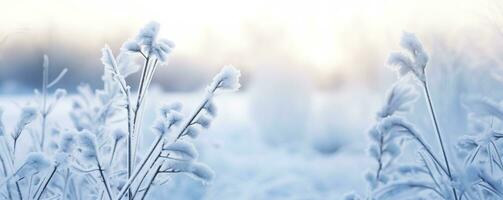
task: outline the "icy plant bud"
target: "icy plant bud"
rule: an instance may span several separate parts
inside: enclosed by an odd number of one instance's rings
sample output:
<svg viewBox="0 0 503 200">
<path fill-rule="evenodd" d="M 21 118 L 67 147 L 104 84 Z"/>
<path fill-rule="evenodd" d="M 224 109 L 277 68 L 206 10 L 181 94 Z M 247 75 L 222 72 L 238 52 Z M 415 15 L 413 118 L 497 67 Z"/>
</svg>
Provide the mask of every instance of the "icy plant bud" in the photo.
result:
<svg viewBox="0 0 503 200">
<path fill-rule="evenodd" d="M 414 74 L 420 81 L 425 81 L 425 68 L 427 64 L 428 60 L 428 56 L 424 50 L 421 44 L 414 34 L 408 33 L 403 33 L 401 43 L 402 48 L 406 49 L 412 57 L 412 59 L 408 56 L 401 53 L 392 53 L 388 60 L 388 64 L 392 66 L 392 68 L 398 72 L 399 76 L 403 76 L 409 73 Z"/>
<path fill-rule="evenodd" d="M 194 160 L 198 158 L 198 153 L 193 144 L 185 141 L 179 140 L 163 148 L 164 151 L 167 151 L 182 159 L 190 160 Z"/>
<path fill-rule="evenodd" d="M 117 57 L 117 64 L 118 70 L 121 76 L 127 77 L 132 74 L 137 72 L 139 69 L 139 65 L 136 64 L 131 58 L 129 54 L 124 53 L 120 53 Z"/>
<path fill-rule="evenodd" d="M 230 65 L 228 65 L 223 67 L 221 71 L 213 78 L 213 82 L 212 83 L 208 89 L 210 92 L 218 90 L 223 90 L 234 91 L 238 90 L 241 86 L 239 82 L 239 81 L 241 74 L 239 70 L 238 70 L 234 67 Z"/>
<path fill-rule="evenodd" d="M 199 129 L 195 127 L 191 126 L 189 126 L 186 130 L 185 136 L 186 135 L 187 135 L 192 138 L 196 138 L 199 134 Z"/>
<path fill-rule="evenodd" d="M 37 114 L 37 109 L 33 107 L 24 107 L 22 110 L 20 118 L 20 121 L 24 122 L 24 124 L 26 124 L 30 123 L 36 118 Z"/>
<path fill-rule="evenodd" d="M 126 137 L 126 133 L 121 129 L 116 129 L 112 134 L 112 138 L 115 142 L 119 142 L 120 141 Z"/>
<path fill-rule="evenodd" d="M 55 92 L 54 97 L 55 95 L 56 100 L 58 100 L 64 97 L 65 95 L 66 97 L 67 91 L 64 89 L 57 89 Z"/>
<path fill-rule="evenodd" d="M 81 154 L 83 158 L 87 161 L 93 161 L 97 159 L 96 143 L 96 139 L 95 136 L 88 131 L 83 131 L 83 132 L 79 134 L 79 139 Z"/>
<path fill-rule="evenodd" d="M 159 31 L 160 27 L 159 23 L 155 22 L 150 22 L 141 29 L 136 39 L 140 45 L 144 45 L 149 47 L 149 50 L 155 41 L 157 39 L 157 35 Z"/>
<path fill-rule="evenodd" d="M 172 50 L 175 46 L 173 42 L 168 40 L 163 39 L 153 44 L 151 52 L 151 54 L 155 56 L 162 62 L 166 62 L 168 54 L 172 52 Z"/>
<path fill-rule="evenodd" d="M 215 117 L 217 112 L 217 108 L 211 99 L 210 101 L 209 101 L 204 105 L 204 109 L 205 109 L 207 113 L 213 117 Z"/>
<path fill-rule="evenodd" d="M 200 163 L 194 163 L 191 171 L 193 175 L 202 181 L 206 183 L 207 182 L 209 182 L 213 180 L 215 176 L 213 171 L 211 168 L 204 164 Z"/>
<path fill-rule="evenodd" d="M 144 27 L 139 33 L 136 39 L 139 45 L 142 46 L 145 51 L 154 56 L 158 58 L 161 62 L 165 62 L 169 53 L 170 53 L 175 46 L 173 42 L 165 39 L 157 39 L 160 26 L 157 22 L 151 22 Z"/>
<path fill-rule="evenodd" d="M 47 159 L 45 155 L 39 152 L 33 152 L 28 155 L 28 156 L 25 162 L 22 167 L 21 167 L 17 173 L 17 175 L 21 177 L 25 177 L 41 171 L 47 168 L 51 165 L 49 160 Z"/>
<path fill-rule="evenodd" d="M 156 133 L 162 136 L 166 134 L 167 133 L 169 129 L 168 126 L 165 121 L 161 119 L 157 119 L 154 123 L 153 127 L 152 125 L 152 130 Z"/>
<path fill-rule="evenodd" d="M 59 146 L 59 150 L 64 153 L 72 153 L 72 152 L 74 149 L 76 143 L 76 139 L 74 134 L 70 132 L 62 134 Z"/>
<path fill-rule="evenodd" d="M 168 114 L 174 111 L 179 112 L 181 112 L 183 105 L 179 102 L 173 102 L 175 103 L 166 104 L 160 107 L 160 113 L 162 117 L 167 117 Z"/>
<path fill-rule="evenodd" d="M 131 53 L 136 53 L 141 51 L 141 48 L 137 41 L 131 40 L 130 40 L 123 43 L 123 44 L 121 48 L 122 51 L 125 51 Z"/>
<path fill-rule="evenodd" d="M 167 164 L 166 168 L 168 168 L 168 170 L 172 170 L 178 172 L 183 172 L 190 173 L 191 176 L 195 178 L 200 180 L 204 183 L 209 182 L 214 179 L 214 172 L 207 165 L 200 163 L 196 163 L 188 161 L 172 161 Z"/>
<path fill-rule="evenodd" d="M 167 122 L 170 126 L 175 126 L 179 125 L 182 121 L 183 120 L 183 116 L 180 112 L 176 111 L 173 111 L 169 113 L 168 114 L 166 117 Z"/>
<path fill-rule="evenodd" d="M 22 131 L 25 127 L 25 126 L 34 121 L 37 116 L 38 111 L 37 110 L 37 109 L 33 107 L 28 106 L 23 108 L 22 109 L 21 114 L 18 122 L 16 126 L 15 131 L 13 137 L 15 138 L 19 137 Z"/>
<path fill-rule="evenodd" d="M 416 91 L 412 86 L 405 84 L 401 84 L 397 83 L 388 91 L 385 104 L 381 110 L 377 114 L 379 118 L 384 118 L 392 115 L 397 112 L 404 112 L 409 111 L 412 105 L 418 97 L 418 93 Z"/>
<path fill-rule="evenodd" d="M 195 123 L 198 124 L 204 128 L 209 128 L 209 127 L 211 123 L 211 117 L 205 114 L 201 114 L 197 119 Z"/>
</svg>

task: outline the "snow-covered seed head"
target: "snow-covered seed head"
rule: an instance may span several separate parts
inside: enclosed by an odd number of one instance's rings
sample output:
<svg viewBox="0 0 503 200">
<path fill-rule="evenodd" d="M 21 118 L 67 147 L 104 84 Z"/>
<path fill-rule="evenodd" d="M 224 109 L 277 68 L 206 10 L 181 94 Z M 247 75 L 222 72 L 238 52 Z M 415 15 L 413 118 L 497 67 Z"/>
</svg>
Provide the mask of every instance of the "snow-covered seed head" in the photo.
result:
<svg viewBox="0 0 503 200">
<path fill-rule="evenodd" d="M 75 148 L 77 141 L 75 137 L 75 133 L 70 132 L 64 133 L 62 133 L 59 146 L 59 150 L 64 153 L 68 153 L 68 154 L 72 153 Z"/>
<path fill-rule="evenodd" d="M 92 162 L 97 160 L 97 156 L 96 139 L 95 135 L 86 130 L 79 134 L 80 152 L 83 159 L 89 162 Z"/>
<path fill-rule="evenodd" d="M 392 115 L 398 112 L 404 112 L 409 111 L 413 103 L 417 100 L 418 93 L 411 85 L 396 83 L 388 92 L 386 96 L 386 100 L 385 104 L 381 110 L 377 114 L 377 118 L 384 118 Z"/>
<path fill-rule="evenodd" d="M 34 121 L 36 119 L 38 112 L 36 108 L 29 106 L 25 106 L 27 107 L 23 107 L 21 112 L 19 120 L 16 125 L 13 135 L 14 138 L 18 138 L 25 127 L 27 125 Z"/>
<path fill-rule="evenodd" d="M 192 167 L 191 171 L 194 176 L 199 179 L 204 183 L 206 183 L 210 182 L 214 179 L 215 175 L 212 169 L 208 166 L 202 163 L 194 163 L 192 166 Z"/>
<path fill-rule="evenodd" d="M 43 154 L 39 152 L 33 152 L 28 155 L 26 160 L 22 167 L 18 170 L 17 175 L 21 177 L 25 177 L 44 170 L 50 166 L 51 164 L 48 158 Z"/>
<path fill-rule="evenodd" d="M 198 128 L 193 126 L 189 126 L 186 130 L 185 134 L 183 135 L 187 135 L 192 138 L 196 138 L 199 134 L 199 132 L 200 132 Z"/>
<path fill-rule="evenodd" d="M 196 149 L 193 144 L 185 141 L 179 140 L 177 140 L 177 141 L 171 144 L 164 147 L 163 148 L 164 151 L 170 152 L 170 156 L 176 157 L 180 159 L 187 160 L 193 160 L 197 159 L 198 155 L 198 153 Z"/>
<path fill-rule="evenodd" d="M 195 123 L 200 125 L 201 127 L 205 128 L 209 128 L 209 127 L 211 123 L 211 119 L 212 121 L 211 117 L 205 114 L 200 114 L 195 122 Z"/>
<path fill-rule="evenodd" d="M 144 45 L 149 47 L 149 49 L 156 40 L 160 28 L 160 24 L 156 22 L 152 21 L 143 27 L 138 34 L 136 38 L 136 39 L 140 45 Z"/>
<path fill-rule="evenodd" d="M 136 39 L 139 45 L 143 46 L 143 50 L 149 53 L 149 57 L 151 55 L 157 57 L 161 62 L 165 62 L 169 53 L 171 53 L 175 45 L 172 41 L 164 39 L 158 40 L 158 33 L 160 29 L 159 23 L 155 22 L 151 22 L 141 29 Z M 136 48 L 135 45 L 132 49 Z"/>
<path fill-rule="evenodd" d="M 230 65 L 228 65 L 223 67 L 221 71 L 213 78 L 213 82 L 210 85 L 207 90 L 212 93 L 218 90 L 237 91 L 241 86 L 239 82 L 239 81 L 241 74 L 239 70 L 238 70 L 234 67 Z"/>
<path fill-rule="evenodd" d="M 213 102 L 214 101 L 210 100 L 209 101 L 205 103 L 204 108 L 208 114 L 212 116 L 213 117 L 215 117 L 217 113 L 217 108 Z"/>
<path fill-rule="evenodd" d="M 166 117 L 170 112 L 174 111 L 181 112 L 183 105 L 179 102 L 175 102 L 173 103 L 165 104 L 161 106 L 160 111 L 161 116 Z"/>
<path fill-rule="evenodd" d="M 406 49 L 412 57 L 412 59 L 408 56 L 401 53 L 392 53 L 388 59 L 388 63 L 393 69 L 397 71 L 399 76 L 403 76 L 411 73 L 415 75 L 419 80 L 424 81 L 426 80 L 425 73 L 425 68 L 427 64 L 428 60 L 428 55 L 424 50 L 421 44 L 414 34 L 404 32 L 402 36 L 401 43 L 402 48 Z"/>
<path fill-rule="evenodd" d="M 168 61 L 167 60 L 168 55 L 171 53 L 175 46 L 173 42 L 169 40 L 163 39 L 159 41 L 154 43 L 150 52 L 153 55 L 159 59 L 159 61 L 164 62 Z"/>
<path fill-rule="evenodd" d="M 166 122 L 165 120 L 161 119 L 157 119 L 154 123 L 152 127 L 152 130 L 156 133 L 162 136 L 163 136 L 169 132 L 169 127 Z"/>
<path fill-rule="evenodd" d="M 24 122 L 24 124 L 27 124 L 32 122 L 36 118 L 38 113 L 36 108 L 34 107 L 29 106 L 22 108 L 20 119 L 20 121 Z"/>
<path fill-rule="evenodd" d="M 140 67 L 133 61 L 129 54 L 125 53 L 120 53 L 117 57 L 117 67 L 120 74 L 120 76 L 125 77 L 123 78 L 127 77 L 132 74 L 137 72 L 138 71 Z"/>
<path fill-rule="evenodd" d="M 116 129 L 112 134 L 112 138 L 115 142 L 119 142 L 120 141 L 126 137 L 126 135 L 125 131 L 124 131 L 121 129 Z"/>
<path fill-rule="evenodd" d="M 177 111 L 173 111 L 169 113 L 168 113 L 166 117 L 166 121 L 167 123 L 170 127 L 179 125 L 182 122 L 183 118 L 183 114 Z"/>
<path fill-rule="evenodd" d="M 202 163 L 196 163 L 189 161 L 173 161 L 166 163 L 161 170 L 162 171 L 167 170 L 171 170 L 177 172 L 184 172 L 188 173 L 193 177 L 205 183 L 212 181 L 215 175 L 214 174 L 213 170 L 211 170 L 211 168 L 206 165 Z"/>
<path fill-rule="evenodd" d="M 66 96 L 67 92 L 65 89 L 62 89 L 60 88 L 55 91 L 54 95 L 57 101 L 58 100 L 59 100 L 65 96 Z"/>
<path fill-rule="evenodd" d="M 141 51 L 141 47 L 138 43 L 137 41 L 133 40 L 129 40 L 125 42 L 124 42 L 121 48 L 121 50 L 126 52 L 133 53 L 137 53 Z"/>
</svg>

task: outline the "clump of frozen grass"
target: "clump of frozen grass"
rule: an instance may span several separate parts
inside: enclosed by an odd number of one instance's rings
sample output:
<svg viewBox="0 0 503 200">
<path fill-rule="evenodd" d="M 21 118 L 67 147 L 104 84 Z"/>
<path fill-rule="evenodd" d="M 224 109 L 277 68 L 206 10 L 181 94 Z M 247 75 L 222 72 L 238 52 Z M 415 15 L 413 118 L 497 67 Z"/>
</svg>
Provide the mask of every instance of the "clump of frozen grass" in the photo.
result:
<svg viewBox="0 0 503 200">
<path fill-rule="evenodd" d="M 392 53 L 388 61 L 392 68 L 398 72 L 400 81 L 395 84 L 388 94 L 383 108 L 378 112 L 376 125 L 369 131 L 372 141 L 370 151 L 371 155 L 377 162 L 377 170 L 369 172 L 366 177 L 372 188 L 366 198 L 348 195 L 347 199 L 398 199 L 408 198 L 413 195 L 418 198 L 455 200 L 466 199 L 498 199 L 502 197 L 501 179 L 496 181 L 491 176 L 495 175 L 495 168 L 501 171 L 503 164 L 496 141 L 503 136 L 491 126 L 483 125 L 478 128 L 481 133 L 476 136 L 467 136 L 462 138 L 459 143 L 458 148 L 463 153 L 459 154 L 465 157 L 465 166 L 451 165 L 455 161 L 448 158 L 429 90 L 427 70 L 428 56 L 418 39 L 413 34 L 404 33 L 402 37 L 401 46 L 406 50 L 406 54 L 398 53 Z M 415 87 L 404 85 L 403 81 L 405 76 L 413 77 L 423 89 L 428 108 L 440 148 L 441 157 L 433 149 L 423 137 L 421 132 L 400 113 L 409 111 L 418 96 Z M 478 121 L 496 118 L 502 120 L 503 110 L 499 104 L 483 98 L 471 98 L 466 101 L 472 111 L 470 115 Z M 392 162 L 400 159 L 401 155 L 411 155 L 404 151 L 402 140 L 407 139 L 413 141 L 414 145 L 420 147 L 417 152 L 419 163 Z"/>
<path fill-rule="evenodd" d="M 163 184 L 170 180 L 169 177 L 179 173 L 187 174 L 205 183 L 210 182 L 214 177 L 213 171 L 206 165 L 197 161 L 199 153 L 191 141 L 204 129 L 209 128 L 217 113 L 214 102 L 214 97 L 227 91 L 236 91 L 240 86 L 240 72 L 231 66 L 225 66 L 207 87 L 205 97 L 190 115 L 184 117 L 181 103 L 164 104 L 159 110 L 159 114 L 150 132 L 145 132 L 141 129 L 143 108 L 150 84 L 158 66 L 167 63 L 169 54 L 174 48 L 173 42 L 159 37 L 160 24 L 153 22 L 143 28 L 137 36 L 123 44 L 120 52 L 115 56 L 109 46 L 103 47 L 101 60 L 104 66 L 103 87 L 95 90 L 84 84 L 78 87 L 70 112 L 73 128 L 64 128 L 47 123 L 47 117 L 53 110 L 57 109 L 56 104 L 67 94 L 64 89 L 56 89 L 51 97 L 48 91 L 68 72 L 64 69 L 53 81 L 49 81 L 49 58 L 44 55 L 42 93 L 37 92 L 42 98 L 39 108 L 27 107 L 22 109 L 21 116 L 11 134 L 13 141 L 6 132 L 2 119 L 3 112 L 0 108 L 0 168 L 0 199 L 115 199 L 144 199 L 152 186 Z M 24 164 L 16 163 L 15 145 L 28 125 L 34 121 L 41 114 L 41 129 L 30 128 L 34 145 Z M 146 134 L 153 134 L 158 137 L 144 155 L 140 155 L 139 147 L 141 137 Z M 125 78 L 141 70 L 137 93 L 133 95 L 130 84 Z M 136 63 L 135 55 L 141 56 L 145 61 L 142 67 Z"/>
<path fill-rule="evenodd" d="M 186 172 L 202 180 L 209 180 L 213 177 L 208 169 L 200 165 L 194 165 L 194 159 L 190 159 L 180 158 L 180 154 L 185 155 L 196 155 L 187 144 L 178 143 L 176 142 L 185 141 L 186 136 L 190 138 L 194 138 L 198 135 L 194 133 L 197 128 L 208 128 L 215 110 L 213 103 L 213 98 L 218 94 L 228 91 L 236 91 L 240 86 L 239 82 L 240 72 L 232 66 L 225 66 L 214 78 L 207 88 L 205 97 L 192 114 L 185 118 L 184 123 L 178 111 L 182 109 L 178 104 L 163 106 L 161 110 L 161 121 L 157 121 L 152 129 L 159 134 L 148 152 L 120 192 L 116 199 L 121 199 L 136 181 L 139 174 L 143 173 L 144 175 L 139 182 L 134 190 L 133 197 L 137 196 L 139 191 L 143 191 L 142 198 L 146 196 L 154 181 L 159 174 L 164 174 L 167 172 L 162 170 L 164 165 L 172 165 L 177 162 L 177 166 L 186 166 L 185 170 L 177 169 L 168 172 L 173 173 Z M 171 133 L 172 127 L 179 125 L 181 126 L 175 134 Z M 180 151 L 182 150 L 186 152 L 173 152 L 175 147 Z M 174 147 L 169 145 L 175 144 Z M 168 138 L 175 138 L 171 140 Z"/>
<path fill-rule="evenodd" d="M 428 57 L 422 46 L 413 34 L 404 33 L 401 44 L 408 52 L 408 56 L 398 53 L 393 53 L 390 58 L 389 63 L 396 66 L 394 69 L 398 71 L 400 79 L 408 74 L 421 83 L 425 96 L 440 147 L 440 152 L 433 151 L 427 141 L 423 139 L 421 132 L 401 114 L 411 108 L 412 103 L 416 98 L 415 88 L 403 85 L 402 80 L 395 84 L 388 94 L 383 108 L 378 112 L 376 124 L 370 129 L 371 144 L 370 153 L 377 163 L 377 169 L 365 175 L 372 189 L 365 198 L 353 193 L 346 196 L 346 199 L 403 199 L 413 197 L 420 199 L 444 199 L 448 200 L 475 199 L 503 199 L 503 163 L 500 152 L 502 144 L 500 140 L 503 136 L 503 132 L 499 130 L 503 120 L 503 107 L 501 103 L 484 97 L 469 97 L 464 99 L 465 107 L 469 114 L 468 118 L 474 133 L 458 138 L 457 148 L 458 156 L 465 162 L 453 162 L 452 158 L 447 157 L 439 126 L 428 88 L 426 68 Z M 410 156 L 410 152 L 404 152 L 403 143 L 397 143 L 405 138 L 410 140 L 420 147 L 417 153 L 419 163 L 395 162 L 403 155 Z M 442 154 L 443 160 L 438 158 L 438 153 Z M 399 89 L 396 85 L 402 85 Z M 449 165 L 455 163 L 459 165 Z"/>
</svg>

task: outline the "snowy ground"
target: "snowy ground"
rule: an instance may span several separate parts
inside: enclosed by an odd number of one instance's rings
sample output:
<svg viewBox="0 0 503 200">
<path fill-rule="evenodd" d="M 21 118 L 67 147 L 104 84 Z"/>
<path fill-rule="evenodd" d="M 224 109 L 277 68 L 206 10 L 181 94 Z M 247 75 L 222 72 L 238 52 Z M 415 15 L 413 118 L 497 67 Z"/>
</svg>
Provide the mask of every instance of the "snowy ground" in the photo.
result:
<svg viewBox="0 0 503 200">
<path fill-rule="evenodd" d="M 216 99 L 219 114 L 209 130 L 205 131 L 196 142 L 201 155 L 201 160 L 213 168 L 216 174 L 216 179 L 206 186 L 186 176 L 179 175 L 165 185 L 154 189 L 151 197 L 175 199 L 339 199 L 343 194 L 354 190 L 365 193 L 367 186 L 363 178 L 364 172 L 373 164 L 366 154 L 367 139 L 365 131 L 369 126 L 377 105 L 368 105 L 369 98 L 377 98 L 368 95 L 369 91 L 363 91 L 359 97 L 357 93 L 345 94 L 344 92 L 312 95 L 312 98 L 304 97 L 296 97 L 288 101 L 280 99 L 262 99 L 258 102 L 253 93 L 243 93 L 232 95 L 224 95 Z M 148 128 L 154 119 L 156 103 L 179 101 L 184 103 L 184 112 L 190 112 L 202 96 L 200 92 L 188 94 L 183 93 L 163 95 L 153 91 L 149 97 L 150 104 L 146 110 L 144 125 L 147 136 L 142 145 L 148 147 L 152 134 Z M 5 108 L 4 121 L 15 120 L 19 114 L 19 105 L 35 100 L 27 96 L 0 97 L 0 105 Z M 49 123 L 62 127 L 71 127 L 68 111 L 72 105 L 66 99 L 49 118 Z M 8 129 L 12 123 L 6 122 Z M 22 137 L 30 137 L 27 133 Z M 36 129 L 36 123 L 31 127 Z M 26 142 L 26 138 L 20 140 Z M 344 107 L 339 105 L 350 105 Z"/>
</svg>

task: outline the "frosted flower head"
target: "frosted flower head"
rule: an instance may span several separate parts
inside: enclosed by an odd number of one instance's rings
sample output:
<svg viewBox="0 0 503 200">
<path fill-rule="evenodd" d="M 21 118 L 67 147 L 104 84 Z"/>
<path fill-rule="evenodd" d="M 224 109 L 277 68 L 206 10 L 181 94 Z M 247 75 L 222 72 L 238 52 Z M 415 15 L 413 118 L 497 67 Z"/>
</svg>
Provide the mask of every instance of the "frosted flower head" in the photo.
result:
<svg viewBox="0 0 503 200">
<path fill-rule="evenodd" d="M 50 162 L 45 155 L 39 152 L 33 152 L 28 155 L 26 160 L 22 167 L 18 170 L 17 175 L 21 177 L 25 177 L 44 170 L 50 166 L 51 164 Z"/>
<path fill-rule="evenodd" d="M 407 55 L 400 53 L 392 53 L 388 59 L 388 63 L 393 69 L 397 71 L 399 76 L 404 76 L 410 73 L 414 74 L 419 80 L 424 81 L 426 80 L 425 73 L 425 68 L 427 64 L 428 60 L 428 55 L 424 50 L 421 44 L 414 34 L 404 32 L 401 41 L 400 45 L 409 53 L 412 58 Z"/>
<path fill-rule="evenodd" d="M 213 78 L 213 81 L 208 88 L 208 91 L 212 93 L 218 90 L 223 90 L 234 91 L 238 90 L 241 86 L 239 82 L 239 81 L 241 74 L 239 70 L 238 70 L 234 67 L 230 65 L 228 65 L 223 67 L 221 71 Z"/>
<path fill-rule="evenodd" d="M 79 134 L 80 153 L 83 159 L 89 162 L 89 161 L 93 161 L 97 160 L 97 156 L 96 139 L 95 135 L 92 134 L 88 131 L 83 131 L 83 132 Z"/>
<path fill-rule="evenodd" d="M 416 90 L 410 85 L 397 83 L 389 90 L 386 96 L 386 100 L 385 104 L 381 110 L 377 114 L 378 118 L 384 118 L 392 115 L 398 112 L 404 112 L 409 111 L 413 103 L 417 100 L 418 94 Z"/>
</svg>

